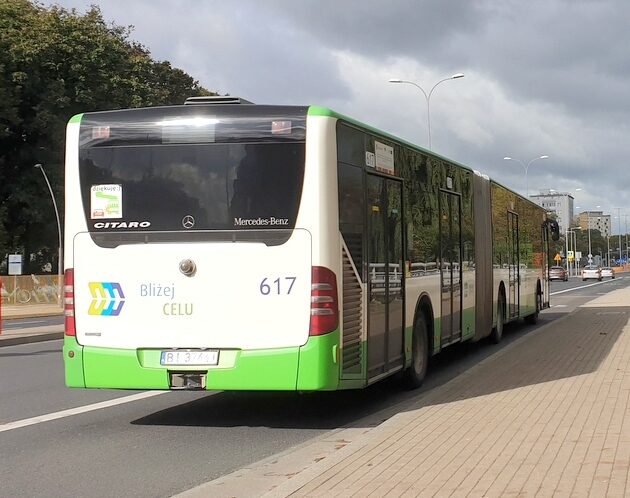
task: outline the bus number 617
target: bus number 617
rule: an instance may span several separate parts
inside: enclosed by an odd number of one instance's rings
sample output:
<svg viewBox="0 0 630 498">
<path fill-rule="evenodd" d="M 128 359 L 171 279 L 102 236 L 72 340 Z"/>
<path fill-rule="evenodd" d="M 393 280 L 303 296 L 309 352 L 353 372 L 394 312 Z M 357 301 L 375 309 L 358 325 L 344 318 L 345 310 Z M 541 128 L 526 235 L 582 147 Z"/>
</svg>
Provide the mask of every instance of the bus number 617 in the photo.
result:
<svg viewBox="0 0 630 498">
<path fill-rule="evenodd" d="M 290 294 L 296 279 L 297 278 L 288 276 L 286 277 L 279 277 L 272 281 L 266 277 L 261 281 L 259 288 L 262 295 L 268 295 L 273 294 L 277 295 L 286 294 L 286 295 Z"/>
</svg>

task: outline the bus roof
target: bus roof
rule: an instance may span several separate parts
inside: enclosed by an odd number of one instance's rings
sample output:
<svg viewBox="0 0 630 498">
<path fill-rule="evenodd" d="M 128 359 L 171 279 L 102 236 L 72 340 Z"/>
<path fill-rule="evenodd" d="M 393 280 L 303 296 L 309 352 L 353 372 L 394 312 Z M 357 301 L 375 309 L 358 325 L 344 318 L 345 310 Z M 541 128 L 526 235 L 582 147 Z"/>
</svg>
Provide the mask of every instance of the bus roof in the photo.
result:
<svg viewBox="0 0 630 498">
<path fill-rule="evenodd" d="M 310 106 L 308 112 L 308 116 L 324 116 L 336 118 L 378 134 L 384 137 L 405 145 L 426 154 L 434 156 L 472 172 L 476 171 L 472 168 L 435 152 L 414 144 L 392 134 L 388 133 L 343 114 L 337 112 L 327 107 L 315 106 Z M 517 195 L 532 204 L 542 209 L 542 207 L 531 200 L 492 178 L 489 178 L 489 181 Z"/>
<path fill-rule="evenodd" d="M 310 105 L 308 108 L 307 116 L 322 116 L 335 118 L 369 131 L 423 153 L 431 155 L 456 165 L 471 172 L 475 172 L 476 170 L 459 162 L 410 142 L 392 134 L 326 107 L 322 106 Z M 226 104 L 218 102 L 213 102 L 203 103 L 200 101 L 193 106 L 189 105 L 157 106 L 152 108 L 161 107 L 165 109 L 170 109 L 184 107 L 188 110 L 192 107 L 210 106 L 215 107 L 229 107 L 233 112 L 237 109 L 245 107 L 250 109 L 254 107 L 260 108 L 265 107 L 271 108 L 276 107 L 281 107 L 286 109 L 292 107 L 299 107 L 303 109 L 306 106 L 297 106 L 257 104 L 252 104 L 247 101 L 247 105 L 230 103 Z M 78 114 L 72 117 L 69 121 L 71 123 L 79 123 L 86 114 L 93 114 L 101 112 L 119 112 L 140 111 L 151 108 L 140 108 L 98 111 L 87 113 Z M 519 196 L 536 206 L 540 207 L 539 205 L 503 184 L 490 177 L 490 181 Z"/>
</svg>

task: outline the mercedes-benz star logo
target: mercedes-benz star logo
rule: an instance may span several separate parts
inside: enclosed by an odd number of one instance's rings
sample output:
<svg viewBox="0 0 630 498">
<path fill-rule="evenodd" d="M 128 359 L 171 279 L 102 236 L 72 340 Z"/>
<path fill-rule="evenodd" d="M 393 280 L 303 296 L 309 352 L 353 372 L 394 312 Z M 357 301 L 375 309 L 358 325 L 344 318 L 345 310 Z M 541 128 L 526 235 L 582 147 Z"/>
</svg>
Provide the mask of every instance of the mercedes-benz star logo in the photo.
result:
<svg viewBox="0 0 630 498">
<path fill-rule="evenodd" d="M 186 215 L 182 220 L 182 224 L 184 228 L 189 229 L 193 227 L 195 223 L 195 221 L 194 217 L 190 215 Z"/>
</svg>

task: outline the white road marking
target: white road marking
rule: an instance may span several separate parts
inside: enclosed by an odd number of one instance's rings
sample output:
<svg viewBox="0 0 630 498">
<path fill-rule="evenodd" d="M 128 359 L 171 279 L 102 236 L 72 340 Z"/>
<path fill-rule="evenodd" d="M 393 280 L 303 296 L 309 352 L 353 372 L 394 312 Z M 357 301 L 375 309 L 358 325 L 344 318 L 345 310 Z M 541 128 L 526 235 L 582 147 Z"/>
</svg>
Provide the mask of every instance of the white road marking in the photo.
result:
<svg viewBox="0 0 630 498">
<path fill-rule="evenodd" d="M 101 402 L 52 413 L 12 422 L 4 424 L 0 424 L 0 432 L 3 432 L 28 426 L 50 421 L 75 415 L 106 408 L 136 401 L 171 392 L 169 391 L 148 391 L 145 392 Z"/>
<path fill-rule="evenodd" d="M 581 285 L 581 286 L 554 292 L 551 292 L 550 295 L 555 295 L 582 289 L 611 282 L 611 280 L 606 280 L 608 281 L 594 282 L 596 283 Z M 616 277 L 619 279 L 623 279 L 625 277 Z"/>
</svg>

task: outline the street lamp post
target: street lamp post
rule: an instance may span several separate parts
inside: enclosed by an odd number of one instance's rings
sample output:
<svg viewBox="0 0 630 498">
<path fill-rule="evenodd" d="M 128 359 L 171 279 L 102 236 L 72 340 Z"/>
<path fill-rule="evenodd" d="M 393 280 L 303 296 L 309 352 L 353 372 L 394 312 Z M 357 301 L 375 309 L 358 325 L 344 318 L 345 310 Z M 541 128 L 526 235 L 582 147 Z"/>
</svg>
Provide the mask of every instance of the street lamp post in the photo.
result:
<svg viewBox="0 0 630 498">
<path fill-rule="evenodd" d="M 568 229 L 567 232 L 567 236 L 571 235 L 571 242 L 572 247 L 573 248 L 569 249 L 569 245 L 567 245 L 567 253 L 569 250 L 573 250 L 574 256 L 574 266 L 576 276 L 577 274 L 577 238 L 575 230 L 572 230 Z M 569 276 L 571 276 L 570 265 L 569 263 L 568 266 Z"/>
<path fill-rule="evenodd" d="M 515 161 L 521 164 L 523 167 L 525 171 L 526 185 L 526 189 L 527 197 L 529 197 L 528 192 L 528 171 L 529 167 L 534 161 L 542 159 L 546 159 L 550 157 L 547 155 L 542 155 L 540 156 L 532 159 L 526 164 L 522 161 L 518 159 L 514 158 L 508 156 L 504 157 L 504 160 L 510 160 Z"/>
<path fill-rule="evenodd" d="M 619 262 L 621 262 L 621 208 L 616 208 L 617 210 L 617 216 L 619 219 Z"/>
<path fill-rule="evenodd" d="M 575 269 L 575 273 L 577 276 L 577 236 L 575 230 L 571 230 L 570 227 L 567 231 L 567 257 L 569 251 L 573 251 L 573 268 Z M 569 273 L 569 276 L 571 276 L 571 262 L 567 260 L 567 269 Z M 578 226 L 574 228 L 579 228 Z"/>
<path fill-rule="evenodd" d="M 62 285 L 63 281 L 62 274 L 63 257 L 62 238 L 60 219 L 56 201 L 51 185 L 44 170 L 43 165 L 38 163 L 33 167 L 40 169 L 43 175 L 49 190 L 52 200 L 55 212 L 58 231 L 58 283 L 57 290 L 58 305 L 63 306 L 61 297 L 62 293 Z"/>
<path fill-rule="evenodd" d="M 593 253 L 591 249 L 591 213 L 587 208 L 586 213 L 586 227 L 588 231 L 588 264 L 590 265 L 593 260 Z"/>
<path fill-rule="evenodd" d="M 588 265 L 592 264 L 592 258 L 591 237 L 591 224 L 590 209 L 587 209 L 587 220 L 588 242 L 588 246 L 589 250 L 588 257 Z M 598 210 L 601 206 L 597 205 L 596 207 Z"/>
<path fill-rule="evenodd" d="M 410 84 L 420 89 L 426 100 L 427 106 L 427 116 L 428 138 L 428 148 L 430 151 L 432 146 L 431 141 L 431 132 L 430 109 L 430 99 L 433 92 L 438 85 L 446 81 L 462 78 L 465 76 L 463 73 L 456 73 L 449 77 L 441 80 L 436 83 L 435 84 L 428 93 L 419 85 L 416 83 L 411 81 L 394 78 L 389 79 L 389 83 L 403 83 Z"/>
<path fill-rule="evenodd" d="M 628 263 L 628 234 L 627 219 L 628 215 L 626 214 L 624 215 L 625 221 L 625 229 L 626 249 L 626 266 Z"/>
</svg>

